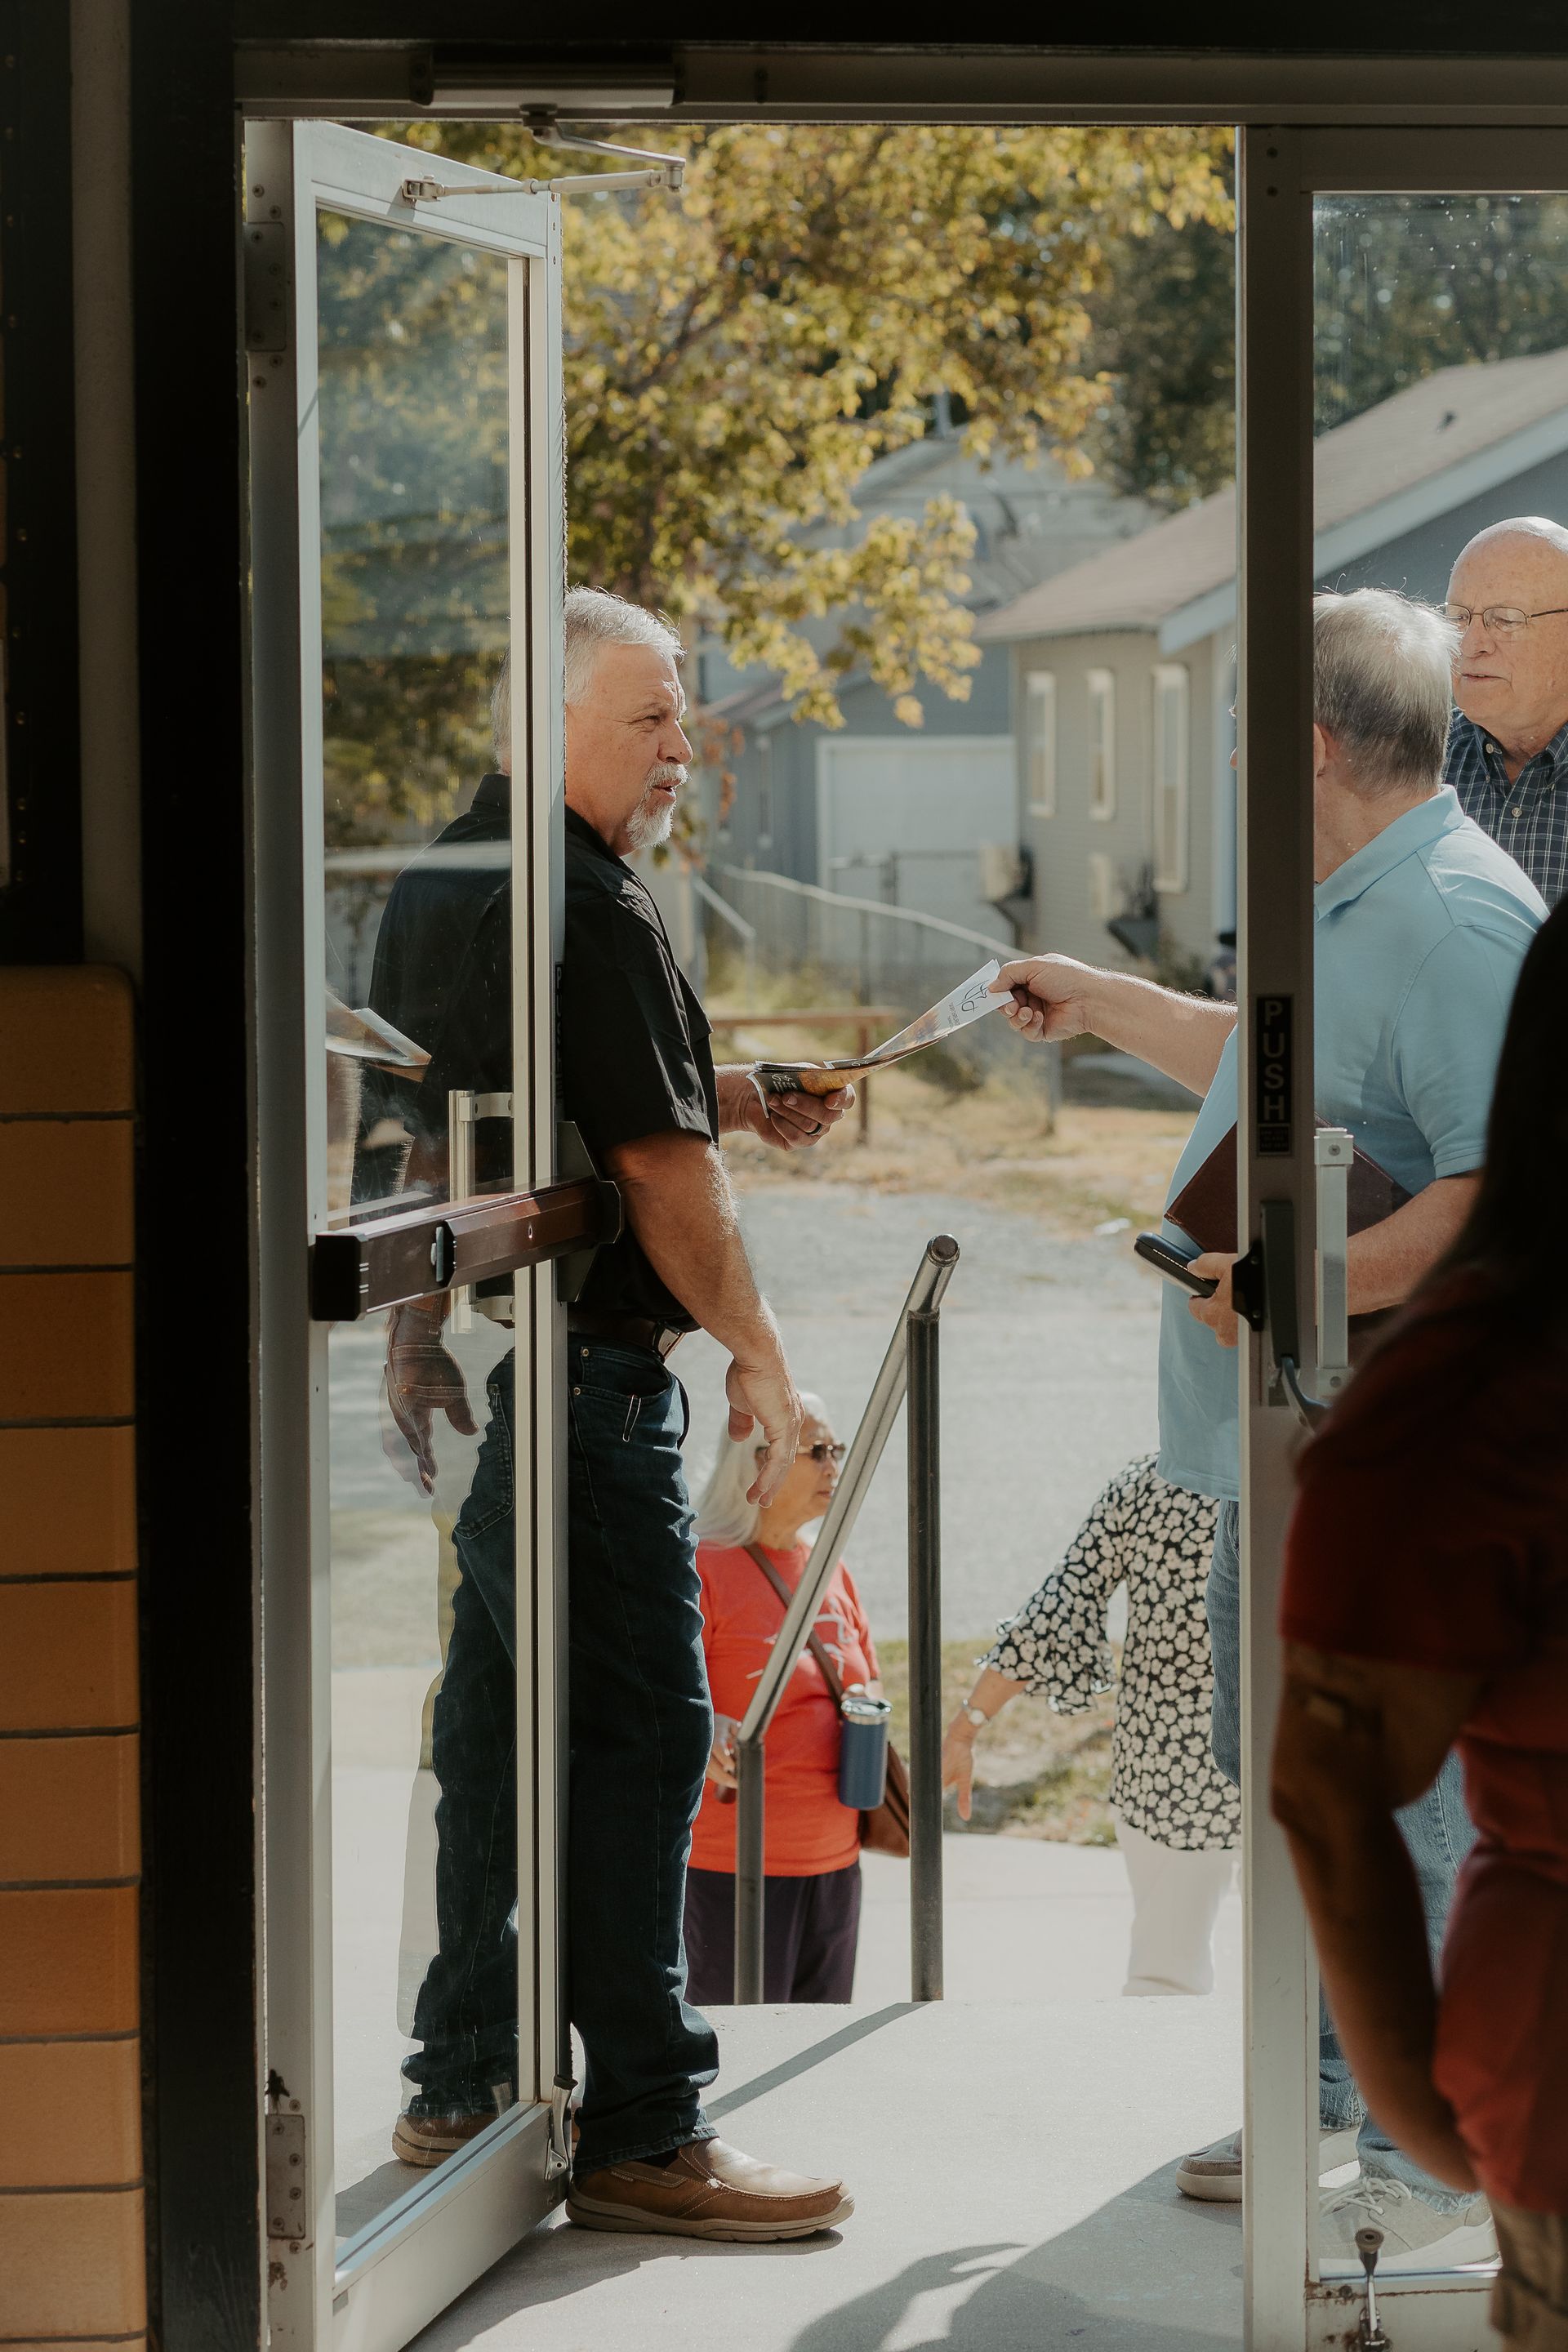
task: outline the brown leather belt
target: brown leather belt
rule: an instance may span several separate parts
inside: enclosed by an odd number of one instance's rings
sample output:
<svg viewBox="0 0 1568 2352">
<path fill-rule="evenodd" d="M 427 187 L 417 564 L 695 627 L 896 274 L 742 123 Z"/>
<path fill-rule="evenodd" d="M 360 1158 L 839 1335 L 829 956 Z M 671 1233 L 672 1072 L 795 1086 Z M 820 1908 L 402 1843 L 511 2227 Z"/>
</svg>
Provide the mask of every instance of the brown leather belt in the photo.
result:
<svg viewBox="0 0 1568 2352">
<path fill-rule="evenodd" d="M 617 1346 L 647 1350 L 665 1360 L 687 1332 L 651 1318 L 619 1313 L 574 1308 L 568 1314 L 568 1337 L 595 1339 Z"/>
</svg>

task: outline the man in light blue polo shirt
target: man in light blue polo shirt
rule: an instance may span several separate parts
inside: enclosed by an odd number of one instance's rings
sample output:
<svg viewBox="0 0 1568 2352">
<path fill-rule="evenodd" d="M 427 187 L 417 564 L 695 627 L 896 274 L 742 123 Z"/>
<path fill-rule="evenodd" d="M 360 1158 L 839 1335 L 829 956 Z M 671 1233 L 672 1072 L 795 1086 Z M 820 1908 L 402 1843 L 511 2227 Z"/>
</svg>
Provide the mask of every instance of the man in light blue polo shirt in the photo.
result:
<svg viewBox="0 0 1568 2352">
<path fill-rule="evenodd" d="M 1352 1237 L 1347 1252 L 1350 1310 L 1358 1316 L 1401 1303 L 1447 1247 L 1467 1214 L 1482 1160 L 1495 1067 L 1518 970 L 1546 908 L 1520 867 L 1461 812 L 1441 775 L 1457 633 L 1440 615 L 1385 591 L 1315 599 L 1315 1051 L 1317 1116 L 1353 1138 L 1412 1196 L 1386 1220 Z M 1159 1472 L 1172 1483 L 1221 1499 L 1208 1604 L 1215 1658 L 1215 1754 L 1224 1771 L 1239 1780 L 1238 1376 L 1226 1255 L 1194 1258 L 1194 1271 L 1220 1278 L 1209 1301 L 1168 1286 L 1162 1304 Z M 1166 1197 L 1172 1202 L 1237 1123 L 1235 1012 L 1049 955 L 1007 965 L 994 986 L 1020 992 L 1007 1013 L 1023 1034 L 1057 1039 L 1087 1031 L 1149 1061 L 1205 1097 Z M 1325 2014 L 1321 2043 L 1320 2100 L 1324 2166 L 1344 2160 L 1343 2133 L 1359 2122 L 1360 2182 L 1326 2195 L 1319 2239 L 1324 2262 L 1354 2263 L 1354 2230 L 1372 2222 L 1384 2231 L 1384 2270 L 1489 2260 L 1493 2240 L 1483 2200 L 1462 2199 L 1422 2173 L 1366 2118 Z M 1458 1866 L 1472 1836 L 1453 1759 L 1432 1791 L 1402 1818 L 1436 1945 Z M 1187 2158 L 1177 2182 L 1199 2198 L 1240 2196 L 1239 2137 Z M 1188 1251 L 1192 1242 L 1167 1218 L 1166 1236 Z"/>
</svg>

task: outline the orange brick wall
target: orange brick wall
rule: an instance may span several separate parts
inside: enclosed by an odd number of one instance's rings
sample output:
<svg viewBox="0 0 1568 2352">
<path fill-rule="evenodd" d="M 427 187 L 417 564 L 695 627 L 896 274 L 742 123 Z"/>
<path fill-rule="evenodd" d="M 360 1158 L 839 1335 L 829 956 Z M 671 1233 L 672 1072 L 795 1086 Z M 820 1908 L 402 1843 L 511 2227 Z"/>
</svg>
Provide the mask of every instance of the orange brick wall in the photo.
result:
<svg viewBox="0 0 1568 2352">
<path fill-rule="evenodd" d="M 17 2352 L 63 2340 L 80 2352 L 143 2347 L 146 2318 L 141 2132 L 138 1967 L 139 1768 L 132 1281 L 134 1067 L 130 985 L 111 970 L 0 970 L 0 2343 Z"/>
</svg>

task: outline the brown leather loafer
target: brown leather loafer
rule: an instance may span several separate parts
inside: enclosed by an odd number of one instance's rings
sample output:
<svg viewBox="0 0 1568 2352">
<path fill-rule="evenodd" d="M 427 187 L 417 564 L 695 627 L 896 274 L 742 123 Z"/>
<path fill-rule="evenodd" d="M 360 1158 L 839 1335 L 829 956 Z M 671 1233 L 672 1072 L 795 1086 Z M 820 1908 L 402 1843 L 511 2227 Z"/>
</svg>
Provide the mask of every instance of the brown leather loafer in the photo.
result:
<svg viewBox="0 0 1568 2352">
<path fill-rule="evenodd" d="M 717 2240 L 763 2242 L 795 2239 L 834 2227 L 852 2214 L 853 2202 L 841 2182 L 798 2175 L 753 2160 L 720 2139 L 686 2145 L 667 2168 L 633 2160 L 574 2179 L 566 2201 L 567 2216 L 579 2226 L 609 2231 L 680 2235 Z"/>
<path fill-rule="evenodd" d="M 487 2112 L 465 2110 L 444 2114 L 401 2114 L 394 2130 L 392 2144 L 394 2155 L 401 2163 L 417 2168 L 435 2168 L 462 2148 L 496 2120 L 496 2110 Z"/>
</svg>

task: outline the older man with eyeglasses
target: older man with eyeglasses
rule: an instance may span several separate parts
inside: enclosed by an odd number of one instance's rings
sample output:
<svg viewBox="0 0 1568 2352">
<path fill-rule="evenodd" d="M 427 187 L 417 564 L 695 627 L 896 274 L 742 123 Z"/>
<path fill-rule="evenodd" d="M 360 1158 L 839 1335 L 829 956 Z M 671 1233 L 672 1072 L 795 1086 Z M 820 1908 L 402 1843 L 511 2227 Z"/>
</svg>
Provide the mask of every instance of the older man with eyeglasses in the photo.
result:
<svg viewBox="0 0 1568 2352">
<path fill-rule="evenodd" d="M 1568 891 L 1568 530 L 1542 517 L 1505 520 L 1479 533 L 1462 551 L 1450 578 L 1447 612 L 1463 634 L 1455 667 L 1456 712 L 1450 733 L 1444 778 L 1457 792 L 1462 810 L 1521 866 L 1550 908 Z"/>
</svg>

